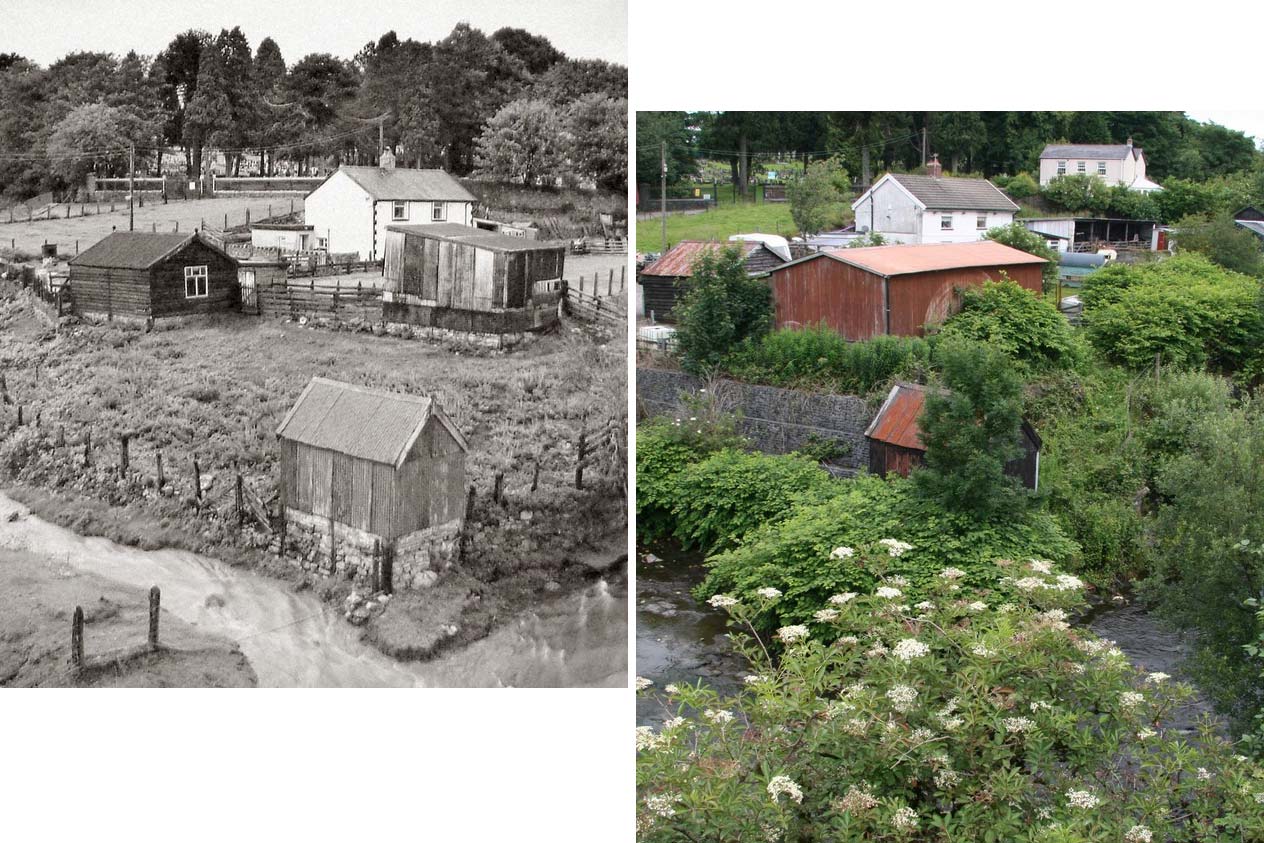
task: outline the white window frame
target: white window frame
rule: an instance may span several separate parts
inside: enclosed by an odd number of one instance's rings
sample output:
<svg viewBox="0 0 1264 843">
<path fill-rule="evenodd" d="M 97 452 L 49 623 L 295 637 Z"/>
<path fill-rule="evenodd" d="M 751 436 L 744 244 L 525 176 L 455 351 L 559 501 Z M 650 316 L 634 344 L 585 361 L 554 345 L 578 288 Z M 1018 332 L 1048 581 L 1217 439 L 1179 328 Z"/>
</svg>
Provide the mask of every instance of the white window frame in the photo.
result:
<svg viewBox="0 0 1264 843">
<path fill-rule="evenodd" d="M 1087 170 L 1087 161 L 1077 161 L 1077 174 L 1086 174 Z"/>
<path fill-rule="evenodd" d="M 392 221 L 408 221 L 408 203 L 405 201 L 397 201 L 392 201 Z"/>
<path fill-rule="evenodd" d="M 328 237 L 319 237 L 319 235 L 316 239 L 316 249 L 328 249 Z"/>
<path fill-rule="evenodd" d="M 432 221 L 437 222 L 446 221 L 446 204 L 441 202 L 432 203 Z"/>
<path fill-rule="evenodd" d="M 953 215 L 950 213 L 940 215 L 941 230 L 953 230 L 954 227 L 953 222 Z"/>
<path fill-rule="evenodd" d="M 1061 160 L 1057 162 L 1057 170 L 1056 175 L 1061 176 L 1066 175 L 1067 171 L 1067 161 Z"/>
<path fill-rule="evenodd" d="M 1097 161 L 1097 174 L 1100 176 L 1105 176 L 1107 173 L 1107 169 L 1106 162 L 1102 161 Z"/>
<path fill-rule="evenodd" d="M 184 266 L 185 299 L 207 298 L 209 294 L 208 265 Z M 193 292 L 190 294 L 190 281 L 193 281 Z"/>
<path fill-rule="evenodd" d="M 986 213 L 976 214 L 976 230 L 987 230 L 987 225 L 988 216 Z"/>
</svg>

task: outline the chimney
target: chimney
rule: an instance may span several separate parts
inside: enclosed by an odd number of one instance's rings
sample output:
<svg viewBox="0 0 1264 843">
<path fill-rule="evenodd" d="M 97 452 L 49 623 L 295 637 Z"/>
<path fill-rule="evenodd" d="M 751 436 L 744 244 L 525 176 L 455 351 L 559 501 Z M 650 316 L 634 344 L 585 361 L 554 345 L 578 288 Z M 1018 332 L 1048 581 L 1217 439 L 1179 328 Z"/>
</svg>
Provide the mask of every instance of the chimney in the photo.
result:
<svg viewBox="0 0 1264 843">
<path fill-rule="evenodd" d="M 1127 148 L 1131 151 L 1133 147 L 1133 139 L 1130 135 L 1126 142 Z"/>
<path fill-rule="evenodd" d="M 937 154 L 933 154 L 931 160 L 927 165 L 927 174 L 934 178 L 940 178 L 942 174 L 942 166 L 939 161 Z"/>
<path fill-rule="evenodd" d="M 379 166 L 382 171 L 389 171 L 395 169 L 395 157 L 389 148 L 384 148 L 380 156 Z"/>
</svg>

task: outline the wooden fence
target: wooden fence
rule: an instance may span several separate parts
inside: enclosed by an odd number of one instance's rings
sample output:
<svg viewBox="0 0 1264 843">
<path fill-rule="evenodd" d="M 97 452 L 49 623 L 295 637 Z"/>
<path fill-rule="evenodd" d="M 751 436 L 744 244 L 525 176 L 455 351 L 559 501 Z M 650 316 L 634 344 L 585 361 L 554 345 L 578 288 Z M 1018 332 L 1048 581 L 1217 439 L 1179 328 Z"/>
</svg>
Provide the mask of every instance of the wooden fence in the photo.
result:
<svg viewBox="0 0 1264 843">
<path fill-rule="evenodd" d="M 566 281 L 568 286 L 595 296 L 612 296 L 621 295 L 626 287 L 626 266 L 621 266 L 617 278 L 612 268 L 605 275 L 595 272 L 590 277 L 581 274 L 578 279 Z"/>
<path fill-rule="evenodd" d="M 567 311 L 578 318 L 594 322 L 602 322 L 614 325 L 624 325 L 627 320 L 627 311 L 619 298 L 596 296 L 568 285 L 566 291 L 566 305 Z"/>
<path fill-rule="evenodd" d="M 383 261 L 333 261 L 320 265 L 310 262 L 295 262 L 290 264 L 286 273 L 291 277 L 317 277 L 341 275 L 363 272 L 381 272 L 383 268 Z"/>
<path fill-rule="evenodd" d="M 256 289 L 255 312 L 260 316 L 297 319 L 301 317 L 339 319 L 345 320 L 358 319 L 367 322 L 380 322 L 382 318 L 382 295 L 380 290 L 364 287 L 316 286 L 314 282 L 305 287 L 288 284 L 260 287 Z M 242 307 L 248 312 L 248 305 Z"/>
</svg>

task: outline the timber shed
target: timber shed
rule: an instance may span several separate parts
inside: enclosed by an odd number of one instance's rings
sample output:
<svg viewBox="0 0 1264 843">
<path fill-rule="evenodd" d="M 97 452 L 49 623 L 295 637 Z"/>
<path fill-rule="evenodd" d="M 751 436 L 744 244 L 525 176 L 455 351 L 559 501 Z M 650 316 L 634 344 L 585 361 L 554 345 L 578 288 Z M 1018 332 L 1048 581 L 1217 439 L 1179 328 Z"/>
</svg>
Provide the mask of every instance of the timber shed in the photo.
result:
<svg viewBox="0 0 1264 843">
<path fill-rule="evenodd" d="M 155 318 L 226 311 L 238 306 L 238 262 L 220 248 L 191 233 L 114 232 L 69 261 L 71 294 L 75 310 L 82 314 L 102 314 L 108 317 Z"/>
<path fill-rule="evenodd" d="M 459 224 L 448 224 L 388 226 L 385 243 L 383 310 L 385 322 L 422 326 L 479 334 L 510 334 L 537 330 L 555 324 L 561 294 L 566 245 L 500 234 Z"/>
<path fill-rule="evenodd" d="M 692 275 L 693 264 L 702 254 L 724 248 L 735 247 L 741 250 L 749 276 L 764 274 L 786 262 L 763 243 L 753 240 L 726 242 L 685 240 L 670 249 L 659 258 L 642 269 L 638 277 L 644 297 L 644 310 L 647 315 L 652 313 L 656 321 L 673 321 L 673 309 L 686 291 Z"/>
<path fill-rule="evenodd" d="M 466 440 L 433 398 L 381 391 L 321 378 L 312 378 L 277 430 L 281 448 L 281 491 L 286 523 L 315 538 L 321 551 L 316 566 L 322 573 L 343 573 L 382 589 L 428 585 L 453 560 L 464 515 Z"/>
<path fill-rule="evenodd" d="M 993 241 L 961 243 L 903 245 L 833 249 L 810 255 L 775 268 L 769 276 L 775 308 L 775 328 L 824 325 L 840 333 L 846 340 L 865 340 L 881 335 L 922 336 L 928 324 L 941 323 L 959 308 L 959 290 L 1004 276 L 1039 295 L 1044 259 Z"/>
<path fill-rule="evenodd" d="M 921 466 L 925 453 L 918 421 L 925 406 L 926 386 L 897 382 L 864 434 L 869 441 L 869 472 L 883 477 L 890 472 L 907 477 L 912 469 Z M 1005 473 L 1020 479 L 1025 487 L 1032 490 L 1038 489 L 1040 437 L 1025 419 L 1021 429 L 1023 456 L 1005 463 Z"/>
</svg>

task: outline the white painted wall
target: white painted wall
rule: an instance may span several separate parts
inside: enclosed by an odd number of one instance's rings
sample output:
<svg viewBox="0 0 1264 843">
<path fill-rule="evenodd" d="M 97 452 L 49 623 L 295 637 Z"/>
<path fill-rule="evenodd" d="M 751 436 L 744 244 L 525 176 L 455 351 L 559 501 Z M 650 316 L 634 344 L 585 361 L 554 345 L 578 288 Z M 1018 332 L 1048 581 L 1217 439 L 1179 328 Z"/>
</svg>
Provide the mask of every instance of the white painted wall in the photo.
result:
<svg viewBox="0 0 1264 843">
<path fill-rule="evenodd" d="M 987 211 L 965 210 L 954 211 L 940 210 L 927 210 L 923 215 L 921 243 L 948 243 L 971 242 L 982 239 L 988 229 L 1013 223 L 1014 211 Z M 945 218 L 951 223 L 951 229 L 942 228 Z M 980 216 L 984 221 L 982 227 L 978 226 Z"/>
<path fill-rule="evenodd" d="M 1144 154 L 1137 156 L 1130 156 L 1123 159 L 1105 160 L 1106 172 L 1102 178 L 1110 185 L 1120 184 L 1131 185 L 1138 177 L 1145 178 L 1145 163 Z M 1098 162 L 1103 159 L 1070 157 L 1066 159 L 1046 158 L 1040 160 L 1040 185 L 1045 186 L 1057 176 L 1059 160 L 1066 160 L 1066 175 L 1079 174 L 1078 164 L 1083 163 L 1085 167 L 1085 174 L 1099 176 Z"/>
<path fill-rule="evenodd" d="M 336 171 L 329 179 L 306 198 L 304 205 L 304 223 L 313 226 L 311 247 L 317 248 L 321 238 L 328 238 L 327 247 L 329 251 L 339 253 L 358 252 L 362 260 L 374 259 L 373 224 L 373 202 L 371 197 L 343 171 Z"/>
<path fill-rule="evenodd" d="M 855 207 L 855 223 L 858 231 L 867 229 L 879 232 L 887 239 L 893 242 L 921 242 L 922 226 L 921 208 L 903 188 L 890 179 L 882 179 Z"/>
<path fill-rule="evenodd" d="M 386 238 L 386 228 L 390 225 L 420 225 L 444 222 L 469 226 L 473 226 L 473 204 L 469 202 L 450 202 L 436 203 L 428 201 L 406 201 L 405 206 L 405 220 L 393 219 L 395 201 L 379 201 L 376 210 L 376 242 L 378 250 L 382 248 Z M 444 219 L 436 221 L 433 217 L 433 209 L 435 205 L 442 205 L 444 209 Z"/>
</svg>

